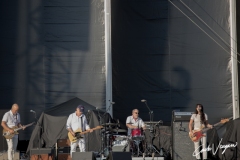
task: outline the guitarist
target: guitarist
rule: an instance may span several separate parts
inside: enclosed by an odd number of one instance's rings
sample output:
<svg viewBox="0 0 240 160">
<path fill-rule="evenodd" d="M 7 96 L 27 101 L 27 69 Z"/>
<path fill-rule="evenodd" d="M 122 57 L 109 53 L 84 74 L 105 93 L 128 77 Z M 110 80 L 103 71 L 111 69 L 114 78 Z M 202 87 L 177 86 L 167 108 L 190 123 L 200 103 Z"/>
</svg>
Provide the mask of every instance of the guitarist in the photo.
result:
<svg viewBox="0 0 240 160">
<path fill-rule="evenodd" d="M 24 129 L 26 128 L 20 124 L 20 114 L 18 112 L 19 108 L 18 104 L 13 104 L 11 110 L 5 113 L 2 120 L 1 125 L 2 126 L 4 130 L 8 131 L 12 134 L 14 134 L 14 130 L 11 128 L 15 126 L 22 127 Z M 5 139 L 7 140 L 8 150 L 8 160 L 13 160 L 14 156 L 14 153 L 16 150 L 18 142 L 18 136 L 19 135 L 15 134 L 12 139 Z"/>
<path fill-rule="evenodd" d="M 192 114 L 192 115 L 190 119 L 189 128 L 190 134 L 194 134 L 193 128 L 195 130 L 200 130 L 205 127 L 212 128 L 214 127 L 208 123 L 208 117 L 206 113 L 204 113 L 204 109 L 202 104 L 197 104 L 196 107 L 195 114 Z M 201 160 L 199 152 L 200 140 L 202 144 L 202 148 L 207 148 L 207 133 L 204 133 L 205 137 L 204 135 L 198 142 L 194 142 L 195 152 L 196 158 L 197 160 Z M 207 153 L 205 150 L 203 153 L 203 159 L 206 160 L 207 160 Z"/>
<path fill-rule="evenodd" d="M 66 125 L 67 130 L 75 137 L 75 135 L 74 131 L 78 130 L 80 128 L 82 132 L 88 130 L 91 132 L 93 131 L 89 126 L 85 115 L 83 114 L 84 110 L 84 106 L 82 105 L 77 106 L 77 107 L 75 112 L 69 115 Z M 76 148 L 78 144 L 79 146 L 80 152 L 85 152 L 85 140 L 84 135 L 81 136 L 84 137 L 79 139 L 75 142 L 71 142 L 71 158 L 72 156 L 72 152 L 76 152 Z"/>
</svg>

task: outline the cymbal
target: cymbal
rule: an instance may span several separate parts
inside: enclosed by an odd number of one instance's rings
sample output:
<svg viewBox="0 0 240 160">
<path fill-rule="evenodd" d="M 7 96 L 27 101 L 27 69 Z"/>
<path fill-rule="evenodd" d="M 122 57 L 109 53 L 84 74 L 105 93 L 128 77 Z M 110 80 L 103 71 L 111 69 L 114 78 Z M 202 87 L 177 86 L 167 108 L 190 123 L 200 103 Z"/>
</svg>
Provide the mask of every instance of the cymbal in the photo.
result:
<svg viewBox="0 0 240 160">
<path fill-rule="evenodd" d="M 114 129 L 111 131 L 116 132 L 127 132 L 127 130 L 123 129 Z"/>
<path fill-rule="evenodd" d="M 119 125 L 116 123 L 105 123 L 100 125 L 104 126 L 113 125 Z"/>
</svg>

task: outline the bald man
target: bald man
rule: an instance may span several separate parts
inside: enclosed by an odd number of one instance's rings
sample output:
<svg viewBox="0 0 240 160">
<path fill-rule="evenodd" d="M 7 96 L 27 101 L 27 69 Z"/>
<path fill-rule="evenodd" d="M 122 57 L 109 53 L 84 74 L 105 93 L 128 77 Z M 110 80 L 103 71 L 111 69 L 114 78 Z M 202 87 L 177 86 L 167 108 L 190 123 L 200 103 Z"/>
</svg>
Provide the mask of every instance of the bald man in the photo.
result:
<svg viewBox="0 0 240 160">
<path fill-rule="evenodd" d="M 126 125 L 128 128 L 128 134 L 130 137 L 132 129 L 135 129 L 140 128 L 145 129 L 145 125 L 143 121 L 139 116 L 139 110 L 137 109 L 133 109 L 132 112 L 132 116 L 128 116 L 126 121 Z"/>
<path fill-rule="evenodd" d="M 15 126 L 22 127 L 24 129 L 26 128 L 20 124 L 20 114 L 18 112 L 19 108 L 18 104 L 13 104 L 11 110 L 5 113 L 2 120 L 1 125 L 5 130 L 11 132 L 9 133 L 14 133 L 14 130 L 11 128 Z M 17 134 L 11 139 L 5 139 L 7 140 L 8 150 L 8 160 L 13 160 L 14 156 L 14 153 L 16 150 L 18 142 L 18 136 Z"/>
</svg>

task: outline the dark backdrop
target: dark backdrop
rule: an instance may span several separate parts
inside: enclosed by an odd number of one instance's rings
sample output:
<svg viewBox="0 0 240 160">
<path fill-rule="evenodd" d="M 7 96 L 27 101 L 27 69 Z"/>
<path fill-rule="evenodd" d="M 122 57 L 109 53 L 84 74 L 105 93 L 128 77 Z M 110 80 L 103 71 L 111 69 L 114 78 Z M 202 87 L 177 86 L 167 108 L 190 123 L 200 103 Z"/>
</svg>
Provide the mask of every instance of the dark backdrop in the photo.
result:
<svg viewBox="0 0 240 160">
<path fill-rule="evenodd" d="M 24 0 L 11 2 L 6 0 L 0 1 L 0 21 L 1 25 L 0 44 L 1 44 L 0 51 L 0 109 L 9 109 L 14 102 L 20 104 L 20 112 L 23 125 L 34 120 L 34 116 L 28 111 L 31 109 L 36 110 L 38 118 L 44 109 L 49 108 L 66 101 L 72 98 L 77 97 L 91 104 L 100 108 L 105 106 L 105 73 L 104 68 L 105 64 L 104 41 L 104 5 L 103 1 L 87 0 L 73 0 L 69 1 L 59 0 L 37 0 L 33 1 L 29 0 Z M 20 139 L 29 139 L 31 132 L 25 132 L 20 133 Z"/>
<path fill-rule="evenodd" d="M 202 103 L 206 112 L 209 116 L 209 122 L 214 123 L 220 120 L 221 117 L 230 117 L 232 114 L 232 93 L 230 43 L 229 26 L 229 1 L 221 0 L 215 0 L 211 1 L 205 0 L 150 0 L 114 0 L 112 3 L 112 46 L 113 68 L 113 99 L 116 103 L 113 110 L 113 116 L 125 121 L 127 116 L 131 114 L 131 109 L 138 108 L 140 111 L 140 117 L 145 120 L 149 120 L 148 110 L 144 103 L 139 102 L 142 99 L 146 99 L 150 108 L 154 113 L 154 121 L 163 120 L 165 125 L 171 121 L 171 114 L 173 110 L 188 111 L 194 111 L 197 103 Z M 191 8 L 190 11 L 187 7 Z"/>
<path fill-rule="evenodd" d="M 118 117 L 123 123 L 133 108 L 139 108 L 141 117 L 145 120 L 149 119 L 147 110 L 144 104 L 140 102 L 141 98 L 147 99 L 149 106 L 154 112 L 154 120 L 163 120 L 165 124 L 170 121 L 172 110 L 177 109 L 184 111 L 193 111 L 196 103 L 202 103 L 210 119 L 210 123 L 218 121 L 222 117 L 232 116 L 231 61 L 229 45 L 230 41 L 229 30 L 229 1 L 221 0 L 184 0 L 180 1 L 174 0 L 170 1 L 164 0 L 113 0 L 111 5 L 112 17 L 113 99 L 116 103 L 114 107 L 114 117 Z M 105 74 L 104 67 L 105 63 L 104 46 L 104 6 L 103 1 L 74 0 L 70 1 L 56 0 L 49 1 L 45 0 L 24 0 L 13 2 L 2 0 L 0 4 L 0 20 L 1 24 L 0 45 L 0 76 L 0 103 L 1 109 L 9 109 L 13 103 L 18 103 L 21 108 L 20 113 L 24 124 L 35 119 L 28 114 L 30 109 L 36 110 L 39 116 L 43 110 L 64 102 L 74 97 L 78 97 L 91 104 L 100 107 L 105 106 Z M 29 139 L 31 132 L 24 132 L 20 135 L 20 139 Z M 206 24 L 199 20 L 195 14 L 201 17 Z M 190 7 L 194 13 L 187 9 L 186 5 Z M 183 14 L 184 12 L 190 19 Z M 180 11 L 175 7 L 179 7 Z"/>
</svg>

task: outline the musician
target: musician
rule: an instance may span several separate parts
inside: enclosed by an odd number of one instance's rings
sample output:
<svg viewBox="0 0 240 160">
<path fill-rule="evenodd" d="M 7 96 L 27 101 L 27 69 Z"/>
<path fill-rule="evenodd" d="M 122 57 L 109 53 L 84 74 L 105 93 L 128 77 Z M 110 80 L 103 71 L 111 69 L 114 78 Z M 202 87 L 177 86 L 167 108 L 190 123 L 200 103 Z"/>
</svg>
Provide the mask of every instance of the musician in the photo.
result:
<svg viewBox="0 0 240 160">
<path fill-rule="evenodd" d="M 23 130 L 26 128 L 20 124 L 20 114 L 18 112 L 19 108 L 18 104 L 13 104 L 11 110 L 5 113 L 2 119 L 1 125 L 3 128 L 5 130 L 11 133 L 12 134 L 14 134 L 14 130 L 11 128 L 15 126 L 19 127 L 22 127 Z M 6 139 L 8 147 L 8 160 L 13 160 L 14 157 L 14 153 L 16 150 L 18 142 L 18 134 L 15 134 L 12 139 Z"/>
<path fill-rule="evenodd" d="M 83 114 L 84 110 L 84 106 L 82 105 L 77 106 L 77 107 L 75 112 L 69 115 L 66 125 L 67 130 L 75 137 L 75 135 L 74 131 L 80 128 L 82 132 L 88 130 L 91 132 L 93 131 L 89 126 L 85 115 Z M 84 137 L 79 139 L 75 142 L 71 142 L 71 155 L 72 157 L 72 152 L 76 152 L 76 148 L 78 144 L 79 146 L 80 152 L 85 152 L 85 139 L 84 135 L 81 136 Z"/>
<path fill-rule="evenodd" d="M 128 116 L 126 120 L 126 125 L 128 128 L 128 135 L 132 135 L 131 134 L 132 129 L 135 129 L 140 128 L 145 129 L 145 125 L 143 121 L 139 116 L 139 110 L 137 109 L 133 109 L 132 112 L 132 116 Z"/>
<path fill-rule="evenodd" d="M 195 114 L 192 114 L 191 119 L 190 117 L 189 128 L 190 134 L 193 134 L 194 136 L 193 130 L 200 130 L 205 127 L 212 128 L 214 127 L 208 123 L 208 117 L 206 113 L 204 113 L 204 109 L 202 104 L 197 104 L 196 107 Z M 201 141 L 202 145 L 202 148 L 207 148 L 207 133 L 204 133 L 205 137 L 204 135 L 200 140 L 199 142 L 194 142 L 195 151 L 196 157 L 197 160 L 201 160 L 199 152 L 200 141 Z M 207 153 L 205 150 L 203 153 L 203 159 L 206 160 L 207 160 Z"/>
</svg>

